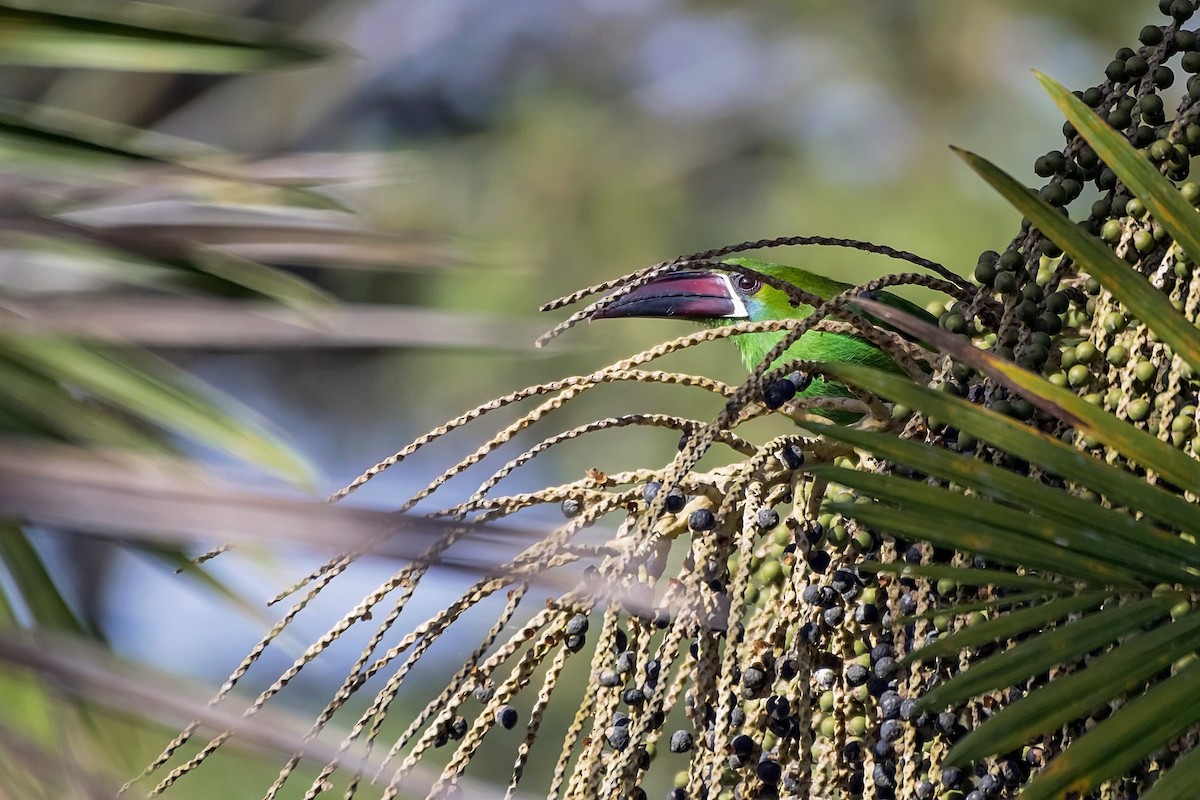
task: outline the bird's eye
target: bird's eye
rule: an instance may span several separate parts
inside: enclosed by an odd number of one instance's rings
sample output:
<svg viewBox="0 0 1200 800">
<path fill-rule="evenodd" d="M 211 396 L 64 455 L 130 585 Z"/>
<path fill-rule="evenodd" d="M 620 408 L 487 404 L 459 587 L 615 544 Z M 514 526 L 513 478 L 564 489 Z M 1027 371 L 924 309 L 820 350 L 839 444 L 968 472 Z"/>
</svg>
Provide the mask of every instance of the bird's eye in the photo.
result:
<svg viewBox="0 0 1200 800">
<path fill-rule="evenodd" d="M 760 280 L 749 275 L 743 274 L 738 274 L 735 279 L 735 283 L 739 291 L 748 295 L 752 295 L 760 289 L 762 284 Z"/>
</svg>

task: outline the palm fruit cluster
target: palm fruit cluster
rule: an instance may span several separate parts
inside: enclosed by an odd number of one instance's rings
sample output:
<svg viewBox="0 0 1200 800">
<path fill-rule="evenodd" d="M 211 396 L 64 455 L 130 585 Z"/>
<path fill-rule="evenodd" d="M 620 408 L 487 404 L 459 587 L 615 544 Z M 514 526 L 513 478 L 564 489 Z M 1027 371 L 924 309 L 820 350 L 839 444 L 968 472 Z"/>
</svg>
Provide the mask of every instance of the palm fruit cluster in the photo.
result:
<svg viewBox="0 0 1200 800">
<path fill-rule="evenodd" d="M 312 729 L 349 715 L 343 752 L 364 745 L 383 760 L 357 766 L 331 759 L 304 795 L 484 797 L 472 776 L 497 777 L 497 757 L 508 771 L 508 797 L 727 800 L 758 798 L 981 800 L 1016 797 L 1032 776 L 1100 716 L 967 767 L 946 762 L 951 744 L 1032 687 L 1015 685 L 953 708 L 925 709 L 918 701 L 933 686 L 1004 643 L 938 660 L 909 662 L 910 652 L 1002 609 L 1007 591 L 962 585 L 940 566 L 991 567 L 978 557 L 868 530 L 835 509 L 868 500 L 821 478 L 814 465 L 839 465 L 867 472 L 906 472 L 825 438 L 794 432 L 760 443 L 741 436 L 740 424 L 765 414 L 796 414 L 795 393 L 808 373 L 775 375 L 765 363 L 741 386 L 655 368 L 657 358 L 739 332 L 848 324 L 832 305 L 800 322 L 744 323 L 692 333 L 588 374 L 525 388 L 467 411 L 373 467 L 331 499 L 338 500 L 443 436 L 527 401 L 538 403 L 399 507 L 406 512 L 594 387 L 638 383 L 708 392 L 723 408 L 711 423 L 668 414 L 620 413 L 542 438 L 508 461 L 465 501 L 431 514 L 449 526 L 425 557 L 398 570 L 298 658 L 245 713 L 254 713 L 353 625 L 375 625 L 370 641 Z M 983 252 L 973 273 L 979 287 L 941 283 L 954 299 L 939 310 L 941 328 L 970 338 L 1197 456 L 1197 380 L 1153 335 L 1028 223 L 1004 250 Z M 1190 201 L 1200 200 L 1200 186 L 1187 182 L 1190 158 L 1200 151 L 1200 38 L 1188 27 L 1196 2 L 1163 0 L 1167 22 L 1142 29 L 1138 47 L 1118 50 L 1099 84 L 1078 95 L 1152 158 Z M 1042 197 L 1104 240 L 1195 321 L 1200 303 L 1200 274 L 1069 125 L 1062 145 L 1035 162 Z M 667 466 L 590 471 L 570 483 L 503 496 L 495 491 L 513 472 L 553 447 L 627 428 L 668 430 L 679 437 L 679 451 Z M 566 521 L 547 536 L 491 540 L 492 562 L 465 592 L 397 639 L 394 630 L 419 598 L 428 569 L 478 532 L 477 524 L 512 518 L 539 505 L 559 507 Z M 971 370 L 909 343 L 892 341 L 926 365 L 935 386 L 1045 430 L 1126 469 L 1138 469 Z M 475 614 L 470 653 L 426 704 L 396 733 L 384 720 L 399 698 L 413 699 L 408 679 L 436 640 L 462 636 L 460 620 Z M 889 410 L 867 397 L 860 409 L 880 425 L 900 421 L 903 434 L 1049 481 L 1038 469 L 898 405 Z M 217 700 L 221 702 L 288 622 L 361 554 L 343 554 L 292 587 L 298 598 L 285 618 L 233 673 Z M 1088 796 L 1107 800 L 1137 796 L 1175 756 L 1173 749 Z M 222 734 L 159 782 L 163 790 L 207 759 L 228 737 Z M 677 259 L 674 266 L 705 262 L 766 244 L 755 242 Z M 196 730 L 192 726 L 172 742 L 145 774 L 170 765 Z M 650 274 L 643 272 L 557 300 L 553 309 Z M 298 757 L 282 769 L 267 798 L 294 777 Z M 922 279 L 901 275 L 867 284 L 866 291 Z M 710 450 L 725 461 L 702 471 L 697 463 Z M 1168 96 L 1182 96 L 1172 114 L 1166 110 Z M 1034 684 L 1074 669 L 1069 663 Z M 913 262 L 911 254 L 874 249 Z"/>
<path fill-rule="evenodd" d="M 1025 367 L 1043 372 L 1054 384 L 1071 387 L 1087 399 L 1181 447 L 1196 453 L 1196 381 L 1187 365 L 1172 369 L 1170 355 L 1145 327 L 1111 299 L 1096 279 L 1077 271 L 1054 244 L 1026 226 L 1003 253 L 984 252 L 975 269 L 975 277 L 1003 306 L 1003 316 L 983 336 L 991 347 Z M 1107 80 L 1076 94 L 1159 166 L 1190 202 L 1200 201 L 1200 184 L 1188 180 L 1191 158 L 1200 152 L 1200 128 L 1195 107 L 1200 95 L 1200 40 L 1184 26 L 1196 10 L 1191 2 L 1160 2 L 1160 9 L 1172 18 L 1170 25 L 1147 25 L 1139 34 L 1140 47 L 1119 49 L 1105 71 Z M 1065 145 L 1036 159 L 1033 171 L 1047 182 L 1038 189 L 1043 198 L 1066 213 L 1085 190 L 1093 187 L 1099 193 L 1077 225 L 1111 245 L 1117 253 L 1170 297 L 1173 304 L 1194 318 L 1198 301 L 1193 265 L 1169 237 L 1068 123 L 1064 128 Z M 987 391 L 986 403 L 1025 421 L 1036 416 L 1028 403 L 994 389 Z M 947 308 L 940 322 L 947 330 L 965 333 L 976 308 Z M 1163 94 L 1175 84 L 1178 71 L 1189 77 L 1174 115 L 1168 115 Z M 970 375 L 952 375 L 955 390 L 967 390 Z M 1053 428 L 1053 422 L 1043 417 L 1036 422 Z"/>
<path fill-rule="evenodd" d="M 1025 220 L 1020 234 L 1001 252 L 982 252 L 973 274 L 984 290 L 974 302 L 948 304 L 938 320 L 944 330 L 976 338 L 995 352 L 1098 405 L 1195 457 L 1200 455 L 1197 415 L 1199 381 L 1191 368 L 1173 356 L 1143 321 L 1136 318 Z M 1158 8 L 1170 21 L 1141 29 L 1138 46 L 1120 48 L 1105 69 L 1105 81 L 1074 94 L 1121 132 L 1168 177 L 1190 203 L 1200 202 L 1200 184 L 1188 180 L 1192 156 L 1199 154 L 1200 38 L 1188 26 L 1196 11 L 1195 2 L 1163 0 Z M 1063 128 L 1064 144 L 1035 160 L 1034 173 L 1046 181 L 1037 192 L 1085 231 L 1098 236 L 1134 269 L 1143 274 L 1194 322 L 1200 306 L 1200 276 L 1189 259 L 1068 122 Z M 1010 795 L 1025 775 L 1062 751 L 1071 741 L 1105 715 L 1099 713 L 1019 751 L 978 768 L 956 787 L 931 771 L 914 796 L 983 798 Z M 959 364 L 945 364 L 936 377 L 944 388 L 1068 440 L 1125 469 L 1140 470 L 1095 440 L 1075 433 L 1061 422 Z M 913 421 L 906 432 L 1039 477 L 1037 466 L 1019 463 L 949 429 Z M 1124 780 L 1107 784 L 1089 797 L 1137 797 L 1175 757 L 1168 751 Z M 1025 685 L 969 705 L 959 713 L 960 722 L 968 727 L 1030 688 Z M 915 672 L 912 688 L 918 692 L 931 676 Z M 1174 746 L 1182 751 L 1196 744 L 1194 735 Z M 978 595 L 960 589 L 956 598 L 963 603 Z M 1186 80 L 1183 91 L 1168 92 L 1179 78 Z M 964 655 L 960 668 L 973 660 Z"/>
</svg>

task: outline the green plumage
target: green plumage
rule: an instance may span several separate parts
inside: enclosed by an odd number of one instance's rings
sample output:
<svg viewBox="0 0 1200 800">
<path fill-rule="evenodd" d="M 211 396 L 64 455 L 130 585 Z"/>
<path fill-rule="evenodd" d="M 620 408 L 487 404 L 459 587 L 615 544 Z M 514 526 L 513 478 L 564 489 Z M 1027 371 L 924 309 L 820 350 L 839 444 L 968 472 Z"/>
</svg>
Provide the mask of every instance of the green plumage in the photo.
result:
<svg viewBox="0 0 1200 800">
<path fill-rule="evenodd" d="M 792 344 L 774 365 L 779 365 L 794 360 L 849 362 L 899 372 L 898 368 L 890 358 L 875 345 L 859 337 L 831 332 L 808 331 Z M 748 258 L 732 258 L 725 262 L 746 267 L 786 282 L 823 299 L 830 299 L 853 286 L 795 267 L 771 263 Z M 793 318 L 800 319 L 810 316 L 814 309 L 808 305 L 793 306 L 785 292 L 764 284 L 752 293 L 741 293 L 752 321 Z M 754 369 L 786 334 L 767 332 L 737 336 L 733 338 L 748 369 Z M 850 392 L 842 385 L 818 377 L 798 396 L 805 397 L 850 397 Z M 891 293 L 880 292 L 875 299 L 926 320 L 933 320 L 923 309 Z M 815 411 L 838 422 L 854 421 L 854 415 Z M 737 321 L 732 319 L 711 319 L 703 322 L 708 325 L 717 326 Z"/>
</svg>

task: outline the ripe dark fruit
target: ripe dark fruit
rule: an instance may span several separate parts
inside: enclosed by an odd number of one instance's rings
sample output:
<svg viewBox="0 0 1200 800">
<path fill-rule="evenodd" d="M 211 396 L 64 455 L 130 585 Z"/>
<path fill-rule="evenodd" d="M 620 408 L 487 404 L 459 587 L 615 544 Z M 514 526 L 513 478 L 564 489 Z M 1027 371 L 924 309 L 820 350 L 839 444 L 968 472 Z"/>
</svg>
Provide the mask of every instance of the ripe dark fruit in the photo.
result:
<svg viewBox="0 0 1200 800">
<path fill-rule="evenodd" d="M 693 749 L 694 743 L 693 736 L 691 732 L 684 730 L 677 730 L 671 736 L 669 742 L 669 748 L 672 753 L 685 753 Z"/>
<path fill-rule="evenodd" d="M 782 767 L 777 761 L 766 759 L 759 762 L 756 769 L 756 774 L 760 780 L 767 784 L 773 785 L 778 783 L 782 776 Z"/>
<path fill-rule="evenodd" d="M 497 711 L 497 720 L 505 729 L 510 730 L 514 728 L 518 720 L 518 713 L 515 708 L 508 706 L 504 706 Z"/>
<path fill-rule="evenodd" d="M 805 460 L 803 451 L 798 445 L 792 444 L 784 446 L 780 452 L 780 457 L 784 463 L 788 468 L 793 470 L 798 469 L 803 466 Z"/>
<path fill-rule="evenodd" d="M 797 394 L 796 384 L 788 378 L 783 378 L 767 386 L 763 392 L 763 402 L 769 409 L 777 409 Z"/>
<path fill-rule="evenodd" d="M 756 518 L 756 525 L 763 530 L 768 530 L 772 529 L 778 525 L 780 521 L 779 514 L 772 508 L 763 508 L 758 511 Z"/>
</svg>

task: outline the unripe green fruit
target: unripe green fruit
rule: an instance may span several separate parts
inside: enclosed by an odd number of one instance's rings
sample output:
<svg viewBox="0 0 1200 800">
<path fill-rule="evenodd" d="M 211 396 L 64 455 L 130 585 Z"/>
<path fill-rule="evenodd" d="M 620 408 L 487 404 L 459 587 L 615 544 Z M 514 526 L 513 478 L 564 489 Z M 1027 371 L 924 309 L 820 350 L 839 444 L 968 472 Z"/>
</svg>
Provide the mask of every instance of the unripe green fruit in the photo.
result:
<svg viewBox="0 0 1200 800">
<path fill-rule="evenodd" d="M 1071 386 L 1076 387 L 1084 386 L 1090 382 L 1091 378 L 1091 373 L 1087 366 L 1080 364 L 1076 364 L 1068 370 L 1067 375 L 1068 381 Z"/>
<path fill-rule="evenodd" d="M 1126 412 L 1129 419 L 1136 421 L 1142 421 L 1148 416 L 1151 409 L 1151 404 L 1143 398 L 1139 398 L 1131 401 L 1127 408 Z"/>
<path fill-rule="evenodd" d="M 1114 311 L 1107 314 L 1104 319 L 1102 324 L 1104 329 L 1111 333 L 1121 332 L 1127 326 L 1127 321 L 1124 314 L 1118 311 Z"/>
</svg>

